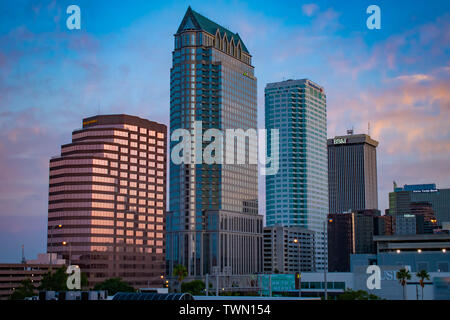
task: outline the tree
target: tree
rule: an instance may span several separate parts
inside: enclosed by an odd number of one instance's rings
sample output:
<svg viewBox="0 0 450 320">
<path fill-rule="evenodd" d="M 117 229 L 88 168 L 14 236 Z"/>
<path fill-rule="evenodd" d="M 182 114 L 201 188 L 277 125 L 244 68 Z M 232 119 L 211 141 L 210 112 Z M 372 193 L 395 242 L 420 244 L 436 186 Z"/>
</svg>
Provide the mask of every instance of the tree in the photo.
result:
<svg viewBox="0 0 450 320">
<path fill-rule="evenodd" d="M 425 270 L 421 270 L 415 274 L 419 279 L 420 277 L 420 284 L 422 292 L 422 299 L 423 301 L 424 291 L 424 287 L 425 285 L 424 280 L 430 280 L 430 276 L 428 272 Z"/>
<path fill-rule="evenodd" d="M 397 278 L 400 284 L 403 288 L 403 299 L 406 300 L 406 281 L 411 279 L 411 275 L 409 271 L 405 268 L 401 268 L 396 274 L 396 278 Z"/>
<path fill-rule="evenodd" d="M 350 289 L 346 289 L 343 294 L 339 295 L 337 299 L 340 300 L 381 300 L 381 298 L 373 294 L 369 294 L 369 293 L 363 290 L 357 290 L 357 291 Z"/>
<path fill-rule="evenodd" d="M 94 290 L 106 290 L 108 293 L 108 295 L 113 295 L 117 293 L 118 292 L 134 292 L 135 290 L 134 288 L 120 278 L 109 278 L 100 283 L 99 283 L 94 286 Z"/>
<path fill-rule="evenodd" d="M 192 280 L 194 281 L 186 282 L 181 284 L 181 292 L 188 293 L 190 293 L 192 295 L 205 295 L 205 284 L 203 281 L 199 280 Z M 211 283 L 210 286 L 211 288 Z"/>
<path fill-rule="evenodd" d="M 179 264 L 174 268 L 173 272 L 176 277 L 177 277 L 177 281 L 180 287 L 180 292 L 181 290 L 181 284 L 183 280 L 187 275 L 187 272 L 186 267 L 180 264 Z"/>
<path fill-rule="evenodd" d="M 23 300 L 27 297 L 34 296 L 35 294 L 35 288 L 31 280 L 30 279 L 26 279 L 21 282 L 21 283 L 19 287 L 15 289 L 13 293 L 10 295 L 9 299 L 12 300 Z"/>
<path fill-rule="evenodd" d="M 67 279 L 68 275 L 66 274 L 66 270 L 67 270 L 66 266 L 63 266 L 55 270 L 54 272 L 49 271 L 45 274 L 44 275 L 41 281 L 41 283 L 39 287 L 38 286 L 39 290 L 52 291 L 66 291 L 67 289 Z"/>
<path fill-rule="evenodd" d="M 67 267 L 63 265 L 54 272 L 48 272 L 42 277 L 41 284 L 38 288 L 39 290 L 52 291 L 67 291 L 67 282 L 68 274 L 66 273 Z M 81 272 L 80 279 L 81 288 L 84 288 L 88 286 L 88 281 L 87 277 L 85 273 Z"/>
</svg>

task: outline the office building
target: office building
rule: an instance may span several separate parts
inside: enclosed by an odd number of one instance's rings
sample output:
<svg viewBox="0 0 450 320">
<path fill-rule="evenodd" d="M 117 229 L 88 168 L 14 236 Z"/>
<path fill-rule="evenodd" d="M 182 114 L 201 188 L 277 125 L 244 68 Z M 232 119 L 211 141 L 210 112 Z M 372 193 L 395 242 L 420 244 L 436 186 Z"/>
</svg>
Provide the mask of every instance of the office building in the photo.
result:
<svg viewBox="0 0 450 320">
<path fill-rule="evenodd" d="M 326 220 L 328 212 L 328 185 L 326 135 L 327 131 L 326 122 L 326 95 L 323 88 L 308 79 L 301 80 L 290 80 L 267 84 L 265 91 L 265 122 L 267 130 L 275 129 L 279 131 L 279 169 L 277 175 L 266 175 L 266 223 L 268 227 L 278 225 L 292 227 L 300 227 L 313 231 L 315 235 L 315 245 L 316 271 L 325 268 L 327 258 L 326 239 Z M 270 155 L 272 146 L 268 145 L 268 152 Z"/>
<path fill-rule="evenodd" d="M 376 216 L 374 222 L 374 235 L 393 235 L 393 220 L 392 216 L 388 215 L 385 215 L 381 216 Z"/>
<path fill-rule="evenodd" d="M 166 126 L 158 123 L 132 116 L 122 115 L 101 115 L 83 119 L 83 127 L 72 132 L 72 142 L 61 146 L 61 155 L 51 158 L 50 166 L 47 252 L 59 254 L 71 264 L 79 265 L 82 272 L 86 273 L 90 286 L 112 277 L 119 277 L 134 287 L 162 286 L 161 277 L 165 270 L 165 242 L 166 160 Z"/>
<path fill-rule="evenodd" d="M 293 227 L 273 226 L 264 228 L 264 273 L 286 273 L 307 272 L 315 271 L 315 256 L 314 252 L 315 244 L 314 232 L 300 227 Z"/>
<path fill-rule="evenodd" d="M 186 266 L 188 277 L 200 278 L 212 273 L 250 274 L 262 271 L 262 216 L 258 215 L 257 204 L 258 191 L 257 164 L 251 164 L 249 160 L 243 164 L 215 162 L 211 164 L 203 163 L 201 156 L 206 144 L 196 139 L 209 129 L 217 129 L 223 131 L 228 129 L 257 130 L 257 82 L 251 62 L 251 55 L 239 35 L 230 31 L 196 12 L 189 7 L 174 37 L 173 64 L 171 70 L 170 129 L 171 133 L 178 129 L 188 130 L 192 137 L 192 149 L 196 155 L 200 154 L 200 161 L 187 161 L 180 164 L 170 161 L 170 209 L 167 220 L 167 274 L 172 277 L 174 267 L 179 264 Z M 242 153 L 249 150 L 249 143 L 246 139 L 244 144 L 237 144 L 237 152 Z M 172 152 L 179 142 L 175 140 L 170 146 Z"/>
<path fill-rule="evenodd" d="M 405 185 L 402 187 L 397 187 L 397 185 L 394 181 L 394 188 L 393 192 L 389 193 L 389 214 L 393 215 L 401 213 L 405 214 L 414 214 L 411 212 L 413 203 L 427 203 L 431 204 L 432 209 L 437 220 L 437 225 L 441 225 L 445 222 L 450 222 L 450 189 L 438 189 L 435 184 L 427 184 Z"/>
<path fill-rule="evenodd" d="M 377 176 L 377 166 L 376 149 L 379 143 L 366 134 L 353 134 L 353 130 L 348 130 L 349 135 L 341 136 L 337 136 L 327 141 L 328 149 L 328 167 L 329 207 L 330 213 L 340 213 L 358 210 L 371 209 L 378 209 Z"/>
<path fill-rule="evenodd" d="M 379 224 L 380 210 L 360 210 L 354 212 L 328 215 L 328 249 L 329 271 L 336 272 L 348 272 L 350 269 L 350 254 L 375 253 L 376 249 L 373 239 L 375 234 L 381 232 L 385 234 L 386 227 Z"/>
</svg>

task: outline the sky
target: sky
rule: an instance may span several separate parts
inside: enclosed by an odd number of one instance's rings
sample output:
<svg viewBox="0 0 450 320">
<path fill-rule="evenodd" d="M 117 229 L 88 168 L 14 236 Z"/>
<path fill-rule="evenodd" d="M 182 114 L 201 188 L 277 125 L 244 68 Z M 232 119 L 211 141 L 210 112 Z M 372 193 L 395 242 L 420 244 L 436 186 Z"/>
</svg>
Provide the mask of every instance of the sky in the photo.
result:
<svg viewBox="0 0 450 320">
<path fill-rule="evenodd" d="M 82 127 L 82 118 L 100 114 L 125 113 L 169 124 L 169 76 L 174 35 L 189 5 L 196 11 L 240 35 L 250 52 L 258 81 L 258 127 L 264 127 L 264 88 L 267 83 L 291 79 L 308 78 L 324 87 L 327 95 L 327 137 L 344 134 L 352 127 L 356 133 L 367 133 L 370 122 L 370 135 L 380 143 L 377 149 L 379 210 L 388 209 L 388 196 L 394 180 L 399 184 L 436 183 L 439 188 L 450 187 L 450 0 L 404 1 L 357 0 L 353 1 L 176 1 L 119 0 L 0 1 L 0 262 L 18 262 L 21 258 L 21 244 L 25 246 L 25 256 L 31 260 L 46 249 L 49 159 L 59 153 L 61 144 L 70 143 L 72 130 Z M 81 8 L 81 30 L 68 30 L 66 8 L 73 3 Z M 377 4 L 381 10 L 381 30 L 369 30 L 366 25 L 368 5 Z M 264 178 L 260 176 L 259 199 L 260 213 L 264 213 Z"/>
</svg>

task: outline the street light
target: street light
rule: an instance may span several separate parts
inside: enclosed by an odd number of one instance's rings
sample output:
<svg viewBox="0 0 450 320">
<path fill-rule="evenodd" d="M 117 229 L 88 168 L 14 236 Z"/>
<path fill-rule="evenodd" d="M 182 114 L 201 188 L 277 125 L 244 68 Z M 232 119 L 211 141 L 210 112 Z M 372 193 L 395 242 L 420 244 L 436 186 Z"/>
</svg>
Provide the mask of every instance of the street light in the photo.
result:
<svg viewBox="0 0 450 320">
<path fill-rule="evenodd" d="M 300 241 L 296 238 L 292 241 L 297 244 L 298 252 L 297 251 L 298 257 L 298 268 L 299 286 L 299 297 L 301 297 L 301 267 L 300 250 Z"/>
<path fill-rule="evenodd" d="M 63 225 L 60 224 L 50 227 L 50 245 L 51 249 L 50 256 L 50 273 L 52 270 L 52 262 L 53 246 L 53 230 L 57 228 L 62 228 L 62 226 Z"/>
<path fill-rule="evenodd" d="M 64 246 L 69 245 L 69 254 L 68 261 L 68 265 L 71 265 L 71 252 L 72 248 L 71 247 L 71 243 L 69 243 L 65 241 L 63 241 L 62 244 Z"/>
<path fill-rule="evenodd" d="M 443 253 L 446 253 L 446 249 L 444 247 L 442 250 Z"/>
<path fill-rule="evenodd" d="M 397 254 L 398 254 L 402 251 L 399 249 L 396 250 Z"/>
<path fill-rule="evenodd" d="M 420 253 L 423 251 L 420 249 L 418 249 L 417 252 Z"/>
</svg>

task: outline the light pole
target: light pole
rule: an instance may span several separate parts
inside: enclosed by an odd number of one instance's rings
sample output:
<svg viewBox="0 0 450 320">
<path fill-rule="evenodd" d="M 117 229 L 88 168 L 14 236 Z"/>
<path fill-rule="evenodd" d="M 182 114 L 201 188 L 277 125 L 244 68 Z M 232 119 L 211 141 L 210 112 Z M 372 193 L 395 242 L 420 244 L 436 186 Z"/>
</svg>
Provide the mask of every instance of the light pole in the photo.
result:
<svg viewBox="0 0 450 320">
<path fill-rule="evenodd" d="M 52 270 L 52 262 L 53 246 L 53 230 L 57 228 L 62 228 L 62 226 L 63 225 L 60 224 L 50 227 L 50 245 L 51 249 L 50 256 L 50 273 Z"/>
<path fill-rule="evenodd" d="M 71 247 L 71 243 L 69 243 L 65 241 L 63 241 L 62 244 L 64 246 L 69 245 L 69 254 L 68 261 L 68 265 L 71 265 L 71 251 L 72 251 Z"/>
<path fill-rule="evenodd" d="M 325 254 L 327 252 L 326 247 L 327 249 L 326 226 L 327 221 L 330 223 L 334 222 L 333 221 L 333 219 L 329 218 L 331 219 L 326 219 L 323 223 L 323 241 L 324 261 L 324 297 L 326 301 L 327 299 L 327 281 L 328 255 L 326 257 Z"/>
<path fill-rule="evenodd" d="M 299 297 L 301 297 L 301 267 L 300 250 L 300 241 L 296 238 L 292 241 L 297 244 L 298 264 L 298 268 L 299 286 Z"/>
</svg>

